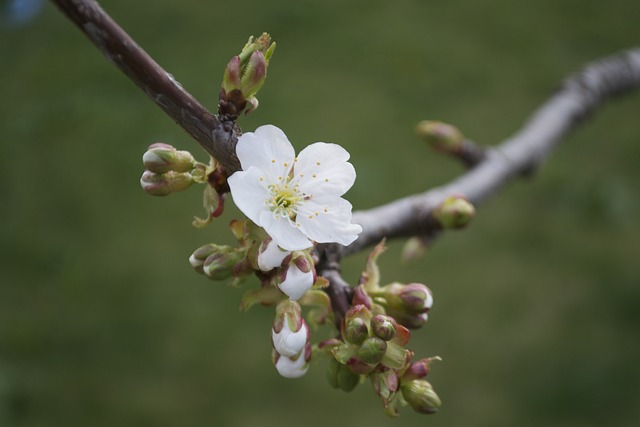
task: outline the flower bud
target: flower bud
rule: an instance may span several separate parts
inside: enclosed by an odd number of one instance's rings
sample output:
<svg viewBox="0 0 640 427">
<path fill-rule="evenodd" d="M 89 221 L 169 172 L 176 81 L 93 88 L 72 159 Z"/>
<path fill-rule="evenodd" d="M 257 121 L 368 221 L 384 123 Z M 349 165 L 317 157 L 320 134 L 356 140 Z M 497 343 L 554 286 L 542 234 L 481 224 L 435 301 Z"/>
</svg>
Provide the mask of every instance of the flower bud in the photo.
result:
<svg viewBox="0 0 640 427">
<path fill-rule="evenodd" d="M 457 229 L 465 227 L 475 216 L 475 208 L 471 203 L 461 196 L 451 196 L 444 200 L 440 206 L 433 210 L 432 214 L 435 220 L 445 229 Z"/>
<path fill-rule="evenodd" d="M 358 345 L 362 344 L 369 334 L 368 327 L 367 323 L 360 317 L 356 317 L 346 321 L 344 337 L 347 342 Z"/>
<path fill-rule="evenodd" d="M 175 192 L 183 191 L 191 185 L 194 181 L 193 176 L 188 173 L 180 173 L 172 171 L 162 174 L 157 174 L 150 171 L 145 171 L 140 179 L 140 183 L 144 191 L 151 195 L 160 196 L 165 196 Z"/>
<path fill-rule="evenodd" d="M 275 366 L 280 375 L 286 378 L 298 378 L 302 376 L 307 372 L 311 355 L 311 347 L 309 343 L 301 353 L 293 357 L 289 357 L 281 355 L 274 349 L 272 353 L 272 359 Z"/>
<path fill-rule="evenodd" d="M 372 317 L 371 313 L 367 307 L 363 305 L 354 305 L 346 312 L 341 327 L 342 336 L 345 341 L 360 345 L 368 335 L 368 326 Z"/>
<path fill-rule="evenodd" d="M 203 273 L 214 280 L 221 280 L 228 279 L 236 273 L 236 267 L 245 258 L 245 252 L 241 249 L 236 249 L 229 246 L 220 246 L 212 244 L 213 248 L 212 252 L 207 257 L 203 262 L 201 266 Z M 192 256 L 196 260 L 197 260 L 195 252 Z"/>
<path fill-rule="evenodd" d="M 207 244 L 195 250 L 189 258 L 189 261 L 193 268 L 200 273 L 204 274 L 202 266 L 207 258 L 219 248 L 219 246 L 214 244 Z"/>
<path fill-rule="evenodd" d="M 301 314 L 300 305 L 296 302 L 288 300 L 284 300 L 277 305 L 276 310 L 276 315 L 272 329 L 272 341 L 274 349 L 280 354 L 284 356 L 291 357 L 300 353 L 309 341 L 309 330 L 305 321 Z"/>
<path fill-rule="evenodd" d="M 341 364 L 335 359 L 331 359 L 327 371 L 327 378 L 332 388 L 338 388 L 346 392 L 352 391 L 359 383 L 360 379 L 360 375 L 354 373 L 345 365 Z"/>
<path fill-rule="evenodd" d="M 402 377 L 402 381 L 408 381 L 422 378 L 426 376 L 430 371 L 430 364 L 434 361 L 439 361 L 443 360 L 438 356 L 428 358 L 424 358 L 411 364 L 404 373 Z"/>
<path fill-rule="evenodd" d="M 189 151 L 180 151 L 168 144 L 160 143 L 156 143 L 149 146 L 148 150 L 143 154 L 143 163 L 146 170 L 156 173 L 161 174 L 171 171 L 180 172 L 188 172 L 195 168 L 197 162 Z"/>
<path fill-rule="evenodd" d="M 220 105 L 224 111 L 236 115 L 243 110 L 248 102 L 250 106 L 248 111 L 256 108 L 258 103 L 255 96 L 261 88 L 265 81 L 269 62 L 275 48 L 276 44 L 271 42 L 271 38 L 267 33 L 263 33 L 258 39 L 251 37 L 238 56 L 233 57 L 229 62 L 225 70 L 221 86 Z"/>
<path fill-rule="evenodd" d="M 442 122 L 425 120 L 418 123 L 416 130 L 417 135 L 430 145 L 437 150 L 450 153 L 458 153 L 462 148 L 464 137 L 460 131 L 454 126 Z"/>
<path fill-rule="evenodd" d="M 378 337 L 370 337 L 365 339 L 360 348 L 358 352 L 358 356 L 366 363 L 370 365 L 377 365 L 383 358 L 387 349 L 387 343 L 382 339 Z"/>
<path fill-rule="evenodd" d="M 373 334 L 385 341 L 390 341 L 394 337 L 396 332 L 395 321 L 392 317 L 384 315 L 375 315 L 371 320 L 371 326 Z"/>
<path fill-rule="evenodd" d="M 372 300 L 366 292 L 364 285 L 357 285 L 354 289 L 352 300 L 352 305 L 354 306 L 359 305 L 363 305 L 369 309 L 373 308 L 372 307 Z"/>
<path fill-rule="evenodd" d="M 376 367 L 365 362 L 359 357 L 353 357 L 347 360 L 346 366 L 350 369 L 349 370 L 352 372 L 359 375 L 367 375 L 371 373 Z"/>
<path fill-rule="evenodd" d="M 280 248 L 271 238 L 266 238 L 260 245 L 258 249 L 257 262 L 258 266 L 261 271 L 267 272 L 282 265 L 283 260 L 290 254 L 290 251 L 286 251 Z"/>
<path fill-rule="evenodd" d="M 388 309 L 387 313 L 391 316 L 400 324 L 410 329 L 418 329 L 424 325 L 428 319 L 428 314 L 424 313 L 412 314 L 405 311 L 397 311 L 392 309 Z"/>
<path fill-rule="evenodd" d="M 370 379 L 376 393 L 381 399 L 385 408 L 387 408 L 395 396 L 399 386 L 398 376 L 394 370 L 385 368 L 381 369 L 378 369 L 369 376 Z"/>
<path fill-rule="evenodd" d="M 316 274 L 315 269 L 312 263 L 305 254 L 300 254 L 294 257 L 289 265 L 281 267 L 280 271 L 276 277 L 276 285 L 280 291 L 286 294 L 293 301 L 300 299 L 313 285 L 316 279 Z"/>
<path fill-rule="evenodd" d="M 432 293 L 426 285 L 418 283 L 403 284 L 399 283 L 393 283 L 381 288 L 383 296 L 385 301 L 384 305 L 388 307 L 413 313 L 419 313 L 426 312 L 432 307 L 433 301 Z"/>
<path fill-rule="evenodd" d="M 424 380 L 412 380 L 414 381 L 402 382 L 401 389 L 402 395 L 409 405 L 416 411 L 420 413 L 429 414 L 435 413 L 441 405 L 441 401 L 433 389 L 430 383 Z"/>
</svg>

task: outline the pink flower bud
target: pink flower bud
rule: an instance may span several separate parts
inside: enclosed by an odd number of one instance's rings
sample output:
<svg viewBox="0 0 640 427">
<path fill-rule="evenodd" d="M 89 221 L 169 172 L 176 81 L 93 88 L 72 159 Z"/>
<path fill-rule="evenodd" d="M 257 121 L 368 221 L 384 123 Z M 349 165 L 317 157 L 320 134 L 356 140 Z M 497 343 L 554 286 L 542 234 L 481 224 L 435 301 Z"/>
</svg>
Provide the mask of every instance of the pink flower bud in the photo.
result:
<svg viewBox="0 0 640 427">
<path fill-rule="evenodd" d="M 372 332 L 378 337 L 385 341 L 389 341 L 395 336 L 396 330 L 396 322 L 392 317 L 384 315 L 375 315 L 371 320 L 371 324 Z"/>
<path fill-rule="evenodd" d="M 411 364 L 405 372 L 402 377 L 402 381 L 408 381 L 422 378 L 426 376 L 430 371 L 430 366 L 433 361 L 441 361 L 441 358 L 437 356 L 429 358 L 424 358 Z"/>
<path fill-rule="evenodd" d="M 395 371 L 387 368 L 379 368 L 369 376 L 375 391 L 381 399 L 385 408 L 387 408 L 395 396 L 399 388 L 399 384 L 398 377 Z"/>
</svg>

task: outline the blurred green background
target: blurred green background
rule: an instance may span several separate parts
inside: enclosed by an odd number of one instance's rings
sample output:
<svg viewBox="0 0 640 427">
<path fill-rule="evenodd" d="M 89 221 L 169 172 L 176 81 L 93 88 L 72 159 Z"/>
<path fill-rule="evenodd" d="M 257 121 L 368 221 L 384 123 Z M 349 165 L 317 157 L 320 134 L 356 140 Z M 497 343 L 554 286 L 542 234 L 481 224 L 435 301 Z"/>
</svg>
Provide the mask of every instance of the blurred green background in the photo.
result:
<svg viewBox="0 0 640 427">
<path fill-rule="evenodd" d="M 204 156 L 198 146 L 122 75 L 49 3 L 21 25 L 9 19 L 5 0 L 0 41 L 0 215 L 0 426 L 31 426 L 398 425 L 409 426 L 637 426 L 640 419 L 640 167 L 640 97 L 637 93 L 611 103 L 565 141 L 533 180 L 511 184 L 481 208 L 475 222 L 464 232 L 447 233 L 421 261 L 409 265 L 399 262 L 401 242 L 393 242 L 382 260 L 383 280 L 427 282 L 436 300 L 428 326 L 414 335 L 411 345 L 419 356 L 443 356 L 429 377 L 445 404 L 437 415 L 425 417 L 406 409 L 399 420 L 386 418 L 368 383 L 348 395 L 328 388 L 324 375 L 325 363 L 315 364 L 305 378 L 293 381 L 280 378 L 270 362 L 269 330 L 274 310 L 257 308 L 244 315 L 237 311 L 241 292 L 195 274 L 186 259 L 195 248 L 207 242 L 232 242 L 226 223 L 239 213 L 230 205 L 222 219 L 208 229 L 196 230 L 190 224 L 193 215 L 202 215 L 200 188 L 166 198 L 151 198 L 140 189 L 141 157 L 149 143 L 163 141 Z M 350 151 L 359 177 L 348 197 L 357 209 L 364 209 L 447 182 L 462 171 L 456 163 L 426 149 L 412 132 L 422 118 L 453 122 L 480 144 L 495 144 L 512 134 L 567 74 L 589 61 L 630 47 L 639 40 L 640 3 L 634 0 L 439 1 L 303 0 L 221 2 L 188 0 L 103 0 L 102 6 L 162 65 L 210 109 L 215 109 L 218 87 L 226 61 L 240 50 L 248 35 L 269 31 L 278 43 L 267 82 L 260 95 L 260 108 L 239 123 L 246 131 L 268 122 L 282 127 L 298 149 L 318 140 L 340 143 Z M 345 261 L 344 276 L 354 283 L 363 266 L 364 253 Z"/>
</svg>

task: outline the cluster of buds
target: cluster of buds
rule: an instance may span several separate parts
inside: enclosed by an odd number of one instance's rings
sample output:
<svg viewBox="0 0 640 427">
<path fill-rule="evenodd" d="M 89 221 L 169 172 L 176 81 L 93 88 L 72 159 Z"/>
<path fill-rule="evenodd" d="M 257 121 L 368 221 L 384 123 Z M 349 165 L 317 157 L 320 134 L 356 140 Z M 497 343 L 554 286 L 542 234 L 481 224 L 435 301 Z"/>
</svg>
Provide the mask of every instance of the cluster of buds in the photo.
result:
<svg viewBox="0 0 640 427">
<path fill-rule="evenodd" d="M 272 328 L 272 343 L 273 347 L 272 356 L 273 362 L 278 372 L 285 378 L 298 378 L 306 373 L 311 355 L 311 348 L 309 328 L 301 313 L 301 307 L 297 302 L 289 300 L 282 300 L 276 307 L 276 314 Z"/>
<path fill-rule="evenodd" d="M 214 280 L 231 280 L 232 285 L 238 286 L 250 275 L 255 274 L 260 280 L 260 287 L 245 292 L 242 298 L 241 309 L 245 311 L 257 304 L 268 306 L 276 305 L 276 316 L 272 328 L 273 362 L 278 372 L 283 376 L 289 378 L 298 378 L 306 373 L 311 355 L 311 346 L 308 326 L 301 313 L 300 303 L 319 307 L 313 312 L 314 325 L 325 323 L 330 305 L 329 299 L 325 293 L 315 289 L 326 286 L 326 280 L 316 275 L 315 260 L 311 254 L 311 248 L 300 251 L 286 251 L 277 246 L 264 230 L 248 220 L 243 221 L 233 220 L 229 226 L 239 243 L 238 247 L 210 244 L 200 247 L 190 256 L 189 261 L 196 271 Z"/>
<path fill-rule="evenodd" d="M 187 151 L 181 151 L 168 144 L 162 143 L 156 143 L 149 146 L 148 150 L 143 154 L 143 162 L 145 170 L 140 180 L 141 186 L 147 193 L 157 196 L 165 196 L 175 192 L 183 191 L 196 182 L 204 182 L 206 179 L 206 165 L 200 163 L 195 160 L 191 153 Z"/>
<path fill-rule="evenodd" d="M 402 284 L 396 282 L 380 287 L 380 276 L 376 258 L 385 251 L 384 241 L 374 248 L 368 259 L 366 269 L 362 274 L 359 285 L 354 292 L 353 304 L 361 303 L 373 310 L 383 312 L 394 318 L 396 322 L 410 329 L 416 329 L 422 327 L 428 319 L 428 315 L 433 303 L 432 291 L 426 285 L 419 283 Z"/>
<path fill-rule="evenodd" d="M 327 377 L 331 386 L 348 392 L 352 390 L 365 378 L 369 379 L 375 392 L 380 398 L 386 413 L 392 416 L 397 416 L 399 407 L 407 403 L 415 410 L 422 413 L 432 413 L 437 411 L 440 401 L 428 382 L 422 379 L 428 374 L 430 362 L 439 358 L 426 358 L 412 363 L 413 352 L 405 348 L 409 341 L 411 334 L 407 328 L 397 323 L 392 316 L 381 314 L 375 314 L 364 305 L 355 305 L 346 314 L 341 327 L 341 340 L 333 339 L 321 343 L 320 348 L 332 354 L 327 373 Z"/>
<path fill-rule="evenodd" d="M 267 70 L 270 59 L 275 49 L 276 44 L 271 42 L 271 38 L 267 33 L 263 33 L 258 39 L 250 37 L 239 55 L 233 57 L 227 65 L 224 74 L 219 99 L 219 115 L 235 119 L 248 106 L 246 114 L 258 107 L 258 101 L 256 95 L 263 85 L 267 75 Z"/>
<path fill-rule="evenodd" d="M 172 193 L 185 190 L 195 183 L 206 184 L 203 194 L 203 203 L 208 215 L 203 219 L 196 217 L 192 225 L 200 228 L 210 223 L 212 219 L 222 214 L 224 207 L 224 196 L 229 190 L 226 180 L 227 176 L 222 167 L 211 157 L 208 165 L 197 161 L 190 152 L 177 149 L 169 144 L 161 143 L 154 143 L 148 147 L 147 151 L 143 154 L 143 162 L 145 169 L 141 178 L 140 183 L 144 191 L 155 196 L 166 196 Z"/>
<path fill-rule="evenodd" d="M 243 302 L 245 310 L 257 303 L 270 305 L 286 298 L 296 301 L 303 297 L 316 284 L 324 283 L 324 279 L 317 277 L 315 269 L 315 261 L 311 254 L 311 248 L 301 251 L 287 251 L 279 248 L 263 230 L 250 221 L 233 220 L 229 225 L 239 244 L 238 248 L 224 245 L 208 244 L 197 249 L 189 258 L 191 264 L 197 272 L 204 274 L 215 280 L 224 280 L 232 278 L 234 285 L 240 284 L 245 278 L 255 273 L 261 281 L 261 287 L 257 292 L 253 291 Z"/>
<path fill-rule="evenodd" d="M 351 308 L 346 313 L 341 324 L 341 339 L 332 339 L 321 342 L 318 348 L 331 356 L 327 374 L 330 386 L 347 392 L 353 390 L 363 379 L 368 378 L 388 415 L 396 416 L 400 406 L 407 404 L 420 413 L 432 413 L 437 411 L 440 401 L 430 384 L 422 378 L 428 374 L 431 362 L 440 357 L 426 358 L 412 363 L 414 353 L 406 348 L 411 336 L 410 328 L 420 328 L 426 321 L 433 302 L 432 292 L 424 285 L 417 283 L 405 285 L 397 283 L 381 286 L 377 258 L 385 250 L 384 242 L 377 246 L 370 255 L 358 286 L 354 289 Z"/>
</svg>

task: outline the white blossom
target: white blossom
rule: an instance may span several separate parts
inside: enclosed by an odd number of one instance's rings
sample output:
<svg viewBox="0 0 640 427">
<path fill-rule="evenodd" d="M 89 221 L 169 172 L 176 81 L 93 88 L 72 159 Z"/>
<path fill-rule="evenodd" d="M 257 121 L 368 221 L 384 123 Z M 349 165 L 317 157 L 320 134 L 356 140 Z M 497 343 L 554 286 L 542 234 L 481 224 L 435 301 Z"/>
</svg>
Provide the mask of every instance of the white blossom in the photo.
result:
<svg viewBox="0 0 640 427">
<path fill-rule="evenodd" d="M 301 353 L 304 349 L 307 342 L 309 331 L 306 322 L 302 321 L 300 329 L 296 332 L 289 327 L 289 323 L 285 321 L 283 327 L 279 333 L 272 329 L 272 340 L 274 349 L 283 356 L 291 357 Z"/>
<path fill-rule="evenodd" d="M 276 362 L 275 366 L 280 375 L 286 378 L 298 378 L 302 376 L 307 372 L 308 368 L 308 363 L 305 359 L 304 349 L 296 359 L 280 355 Z"/>
<path fill-rule="evenodd" d="M 281 249 L 273 240 L 269 240 L 265 248 L 261 247 L 257 257 L 257 262 L 260 270 L 266 272 L 270 271 L 274 268 L 281 266 L 283 261 L 290 253 L 290 251 L 286 251 Z"/>
<path fill-rule="evenodd" d="M 351 223 L 352 205 L 341 197 L 353 185 L 356 176 L 355 169 L 348 161 L 349 153 L 339 145 L 321 142 L 314 143 L 302 150 L 297 157 L 291 144 L 282 130 L 272 125 L 265 125 L 240 137 L 235 151 L 244 170 L 235 172 L 228 180 L 234 202 L 244 214 L 268 233 L 278 246 L 289 251 L 306 249 L 312 246 L 312 241 L 323 243 L 335 242 L 345 245 L 351 244 L 362 230 L 361 226 Z"/>
<path fill-rule="evenodd" d="M 302 297 L 313 286 L 314 280 L 314 271 L 312 270 L 306 273 L 299 269 L 295 263 L 291 263 L 288 268 L 285 279 L 277 285 L 278 289 L 287 295 L 291 301 L 295 301 Z"/>
</svg>

